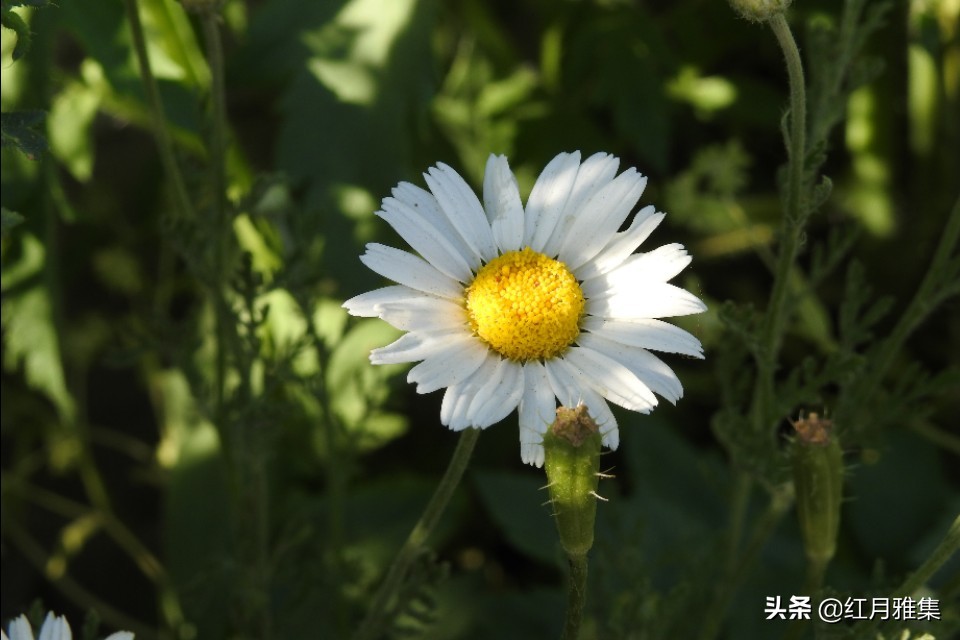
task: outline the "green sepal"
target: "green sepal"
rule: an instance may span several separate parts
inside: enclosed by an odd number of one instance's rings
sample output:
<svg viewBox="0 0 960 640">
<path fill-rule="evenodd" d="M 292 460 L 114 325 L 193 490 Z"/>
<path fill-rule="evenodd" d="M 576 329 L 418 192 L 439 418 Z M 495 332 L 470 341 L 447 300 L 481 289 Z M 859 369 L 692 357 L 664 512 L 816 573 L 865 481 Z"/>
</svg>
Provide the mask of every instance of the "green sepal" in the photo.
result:
<svg viewBox="0 0 960 640">
<path fill-rule="evenodd" d="M 812 439 L 806 438 L 800 433 L 794 442 L 792 453 L 792 462 L 796 496 L 797 512 L 806 555 L 811 562 L 824 566 L 831 560 L 835 553 L 840 519 L 843 485 L 844 467 L 841 447 L 836 437 L 827 431 L 827 435 Z M 816 414 L 811 414 L 810 420 L 817 420 Z"/>
<path fill-rule="evenodd" d="M 558 419 L 544 437 L 545 465 L 552 508 L 561 543 L 568 555 L 585 555 L 593 544 L 596 512 L 601 440 L 598 428 L 582 405 L 576 409 L 558 408 Z"/>
</svg>

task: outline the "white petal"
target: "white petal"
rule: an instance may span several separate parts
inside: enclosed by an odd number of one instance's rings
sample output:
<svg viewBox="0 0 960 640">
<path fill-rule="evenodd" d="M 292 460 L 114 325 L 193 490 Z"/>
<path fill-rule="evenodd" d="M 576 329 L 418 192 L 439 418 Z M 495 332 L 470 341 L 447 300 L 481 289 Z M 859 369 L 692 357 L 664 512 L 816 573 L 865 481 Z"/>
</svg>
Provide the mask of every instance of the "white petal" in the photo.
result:
<svg viewBox="0 0 960 640">
<path fill-rule="evenodd" d="M 662 246 L 652 251 L 631 256 L 624 261 L 620 266 L 606 274 L 592 279 L 583 284 L 584 296 L 591 297 L 618 291 L 629 292 L 642 284 L 668 281 L 689 265 L 692 259 L 682 245 L 674 243 Z"/>
<path fill-rule="evenodd" d="M 467 261 L 448 234 L 453 233 L 453 229 L 437 228 L 428 219 L 403 202 L 395 198 L 385 198 L 382 205 L 384 209 L 376 214 L 387 221 L 407 243 L 431 264 L 443 273 L 461 282 L 467 282 L 472 279 L 471 265 Z"/>
<path fill-rule="evenodd" d="M 557 256 L 562 248 L 576 219 L 580 216 L 585 214 L 583 207 L 590 198 L 600 189 L 610 182 L 615 176 L 620 161 L 617 157 L 600 152 L 590 156 L 579 168 L 575 182 L 567 200 L 564 210 L 544 247 L 543 253 L 549 256 Z"/>
<path fill-rule="evenodd" d="M 447 217 L 434 196 L 430 192 L 408 182 L 402 182 L 390 192 L 395 198 L 410 207 L 426 220 L 433 227 L 442 232 L 447 239 L 455 246 L 456 252 L 468 262 L 472 270 L 476 270 L 481 264 L 479 254 L 475 254 Z"/>
<path fill-rule="evenodd" d="M 428 331 L 449 330 L 466 327 L 467 320 L 464 309 L 451 301 L 430 296 L 393 303 L 382 303 L 377 306 L 377 316 L 396 328 L 405 331 Z"/>
<path fill-rule="evenodd" d="M 516 408 L 523 393 L 523 369 L 521 365 L 508 359 L 502 359 L 491 377 L 477 393 L 471 402 L 468 413 L 472 427 L 486 428 L 502 420 Z"/>
<path fill-rule="evenodd" d="M 519 436 L 521 447 L 521 457 L 524 463 L 541 467 L 544 461 L 543 436 L 556 417 L 556 399 L 548 379 L 544 366 L 535 360 L 524 364 L 524 390 L 519 406 Z"/>
<path fill-rule="evenodd" d="M 545 451 L 542 442 L 534 443 L 521 443 L 520 447 L 521 451 L 521 458 L 523 463 L 532 465 L 538 468 L 543 466 L 545 459 Z"/>
<path fill-rule="evenodd" d="M 619 343 L 664 352 L 682 354 L 702 359 L 704 355 L 700 341 L 690 333 L 674 325 L 655 319 L 611 320 L 589 316 L 582 322 L 582 328 Z"/>
<path fill-rule="evenodd" d="M 444 340 L 441 349 L 410 370 L 407 377 L 408 382 L 417 384 L 417 392 L 421 394 L 429 393 L 441 388 L 453 386 L 466 380 L 480 367 L 489 354 L 489 350 L 471 335 L 467 334 L 459 338 Z"/>
<path fill-rule="evenodd" d="M 38 640 L 72 640 L 72 632 L 64 616 L 58 617 L 51 612 L 49 612 L 41 628 L 38 638 Z"/>
<path fill-rule="evenodd" d="M 516 180 L 510 168 L 506 157 L 491 154 L 486 165 L 483 192 L 485 210 L 497 245 L 502 253 L 521 249 L 524 235 L 524 212 Z"/>
<path fill-rule="evenodd" d="M 501 360 L 499 356 L 488 351 L 485 358 L 477 370 L 461 382 L 447 388 L 441 407 L 441 422 L 452 430 L 459 431 L 471 426 L 468 417 L 468 410 L 473 398 L 482 386 L 487 382 Z"/>
<path fill-rule="evenodd" d="M 435 167 L 431 168 L 424 176 L 427 183 L 447 217 L 464 240 L 483 261 L 489 261 L 497 254 L 490 226 L 482 206 L 475 193 L 457 172 L 441 162 Z"/>
<path fill-rule="evenodd" d="M 106 637 L 105 640 L 134 640 L 135 637 L 133 633 L 128 631 L 118 631 Z"/>
<path fill-rule="evenodd" d="M 604 249 L 594 259 L 589 261 L 576 270 L 575 274 L 580 281 L 585 281 L 610 271 L 621 265 L 649 236 L 664 218 L 666 214 L 655 212 L 654 206 L 647 206 L 640 210 L 635 216 L 627 230 L 617 233 Z"/>
<path fill-rule="evenodd" d="M 601 433 L 602 437 L 601 441 L 603 445 L 607 447 L 612 451 L 618 448 L 620 441 L 619 428 L 615 423 L 612 428 L 609 428 L 605 431 Z"/>
<path fill-rule="evenodd" d="M 583 403 L 587 406 L 590 416 L 598 425 L 602 444 L 614 451 L 619 445 L 619 434 L 617 421 L 608 404 L 597 391 L 588 387 L 582 391 L 583 397 Z"/>
<path fill-rule="evenodd" d="M 344 302 L 342 306 L 352 315 L 362 317 L 380 317 L 380 305 L 391 303 L 406 302 L 412 300 L 434 297 L 404 286 L 396 285 L 374 290 L 354 297 Z"/>
<path fill-rule="evenodd" d="M 611 295 L 606 294 L 586 300 L 585 310 L 588 314 L 616 319 L 673 317 L 700 313 L 708 309 L 705 304 L 687 291 L 666 283 L 648 283 L 636 287 L 630 294 L 622 293 Z"/>
<path fill-rule="evenodd" d="M 646 185 L 647 178 L 637 173 L 632 167 L 595 193 L 582 207 L 581 211 L 574 222 L 559 252 L 559 259 L 572 269 L 576 269 L 595 256 L 610 242 L 641 196 Z"/>
<path fill-rule="evenodd" d="M 674 404 L 683 396 L 683 386 L 673 370 L 659 358 L 644 349 L 614 342 L 594 333 L 582 333 L 577 340 L 580 345 L 597 351 L 621 363 L 629 369 L 653 391 Z"/>
<path fill-rule="evenodd" d="M 604 397 L 618 405 L 631 410 L 645 413 L 650 411 L 657 403 L 657 399 L 646 385 L 628 369 L 615 360 L 589 348 L 581 347 L 574 347 L 567 350 L 563 357 L 566 362 L 574 367 L 580 375 L 580 383 L 594 388 Z"/>
<path fill-rule="evenodd" d="M 361 261 L 373 271 L 400 284 L 425 292 L 456 300 L 463 299 L 463 287 L 454 279 L 443 274 L 423 259 L 407 252 L 377 243 L 371 243 L 366 246 L 366 252 L 360 256 Z"/>
<path fill-rule="evenodd" d="M 34 637 L 31 626 L 25 615 L 20 615 L 9 623 L 9 640 L 34 640 Z"/>
<path fill-rule="evenodd" d="M 544 363 L 550 385 L 561 406 L 568 408 L 574 408 L 581 402 L 582 398 L 580 391 L 582 381 L 577 379 L 577 373 L 572 366 L 561 358 L 554 358 Z"/>
<path fill-rule="evenodd" d="M 591 416 L 598 424 L 602 438 L 601 443 L 614 450 L 619 444 L 619 438 L 616 419 L 601 396 L 603 390 L 600 385 L 588 380 L 583 372 L 572 363 L 561 358 L 547 361 L 546 368 L 550 382 L 562 405 L 568 408 L 574 408 L 582 403 L 586 405 Z"/>
<path fill-rule="evenodd" d="M 537 180 L 528 199 L 525 214 L 524 244 L 530 246 L 534 251 L 542 252 L 553 230 L 557 225 L 563 213 L 570 193 L 575 185 L 580 159 L 580 151 L 570 153 L 560 153 L 544 168 Z"/>
<path fill-rule="evenodd" d="M 394 342 L 386 346 L 372 350 L 370 354 L 370 362 L 376 365 L 415 362 L 427 359 L 443 349 L 444 345 L 452 340 L 456 341 L 459 338 L 472 338 L 465 330 L 458 329 L 435 332 L 416 332 L 406 333 Z"/>
</svg>

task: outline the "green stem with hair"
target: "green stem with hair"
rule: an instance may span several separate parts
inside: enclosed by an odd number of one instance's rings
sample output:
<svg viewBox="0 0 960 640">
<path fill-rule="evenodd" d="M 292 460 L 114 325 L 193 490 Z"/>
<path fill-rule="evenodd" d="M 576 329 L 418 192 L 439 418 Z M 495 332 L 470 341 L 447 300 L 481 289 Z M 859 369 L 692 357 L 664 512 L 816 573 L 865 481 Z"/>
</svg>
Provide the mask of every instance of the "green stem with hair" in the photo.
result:
<svg viewBox="0 0 960 640">
<path fill-rule="evenodd" d="M 168 128 L 164 110 L 158 86 L 153 73 L 147 50 L 145 37 L 136 0 L 124 0 L 135 51 L 147 99 L 154 125 L 153 129 L 164 170 L 171 181 L 175 200 L 180 213 L 190 219 L 195 219 L 196 215 L 175 155 L 173 140 Z"/>
<path fill-rule="evenodd" d="M 353 640 L 373 640 L 381 634 L 385 625 L 389 623 L 395 608 L 395 599 L 411 566 L 420 554 L 426 542 L 435 529 L 466 469 L 480 434 L 480 429 L 469 428 L 464 431 L 460 437 L 446 471 L 423 513 L 395 558 L 375 596 L 366 618 L 355 635 Z"/>
<path fill-rule="evenodd" d="M 754 428 L 759 432 L 768 431 L 774 437 L 770 422 L 773 418 L 774 374 L 786 321 L 790 277 L 799 247 L 807 210 L 804 186 L 804 161 L 806 154 L 806 94 L 803 67 L 799 50 L 783 13 L 774 16 L 768 22 L 783 52 L 788 74 L 790 97 L 788 152 L 788 181 L 785 198 L 785 209 L 780 231 L 780 245 L 770 300 L 761 329 L 760 349 L 756 355 L 758 368 L 753 410 Z"/>
<path fill-rule="evenodd" d="M 588 564 L 587 554 L 571 554 L 568 557 L 570 572 L 568 583 L 567 608 L 563 632 L 561 636 L 562 640 L 577 640 L 581 624 L 586 601 Z"/>
</svg>

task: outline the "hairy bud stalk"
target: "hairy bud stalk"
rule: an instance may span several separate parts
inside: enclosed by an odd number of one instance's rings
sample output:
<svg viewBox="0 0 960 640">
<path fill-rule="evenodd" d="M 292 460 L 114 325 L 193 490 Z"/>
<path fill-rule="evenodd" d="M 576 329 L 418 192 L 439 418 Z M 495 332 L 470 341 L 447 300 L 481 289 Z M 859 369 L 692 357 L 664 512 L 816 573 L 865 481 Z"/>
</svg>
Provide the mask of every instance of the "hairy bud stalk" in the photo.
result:
<svg viewBox="0 0 960 640">
<path fill-rule="evenodd" d="M 831 421 L 820 418 L 815 412 L 793 423 L 797 434 L 791 454 L 796 495 L 797 510 L 803 541 L 813 580 L 818 584 L 826 567 L 834 555 L 839 525 L 844 471 L 841 448 L 831 429 Z"/>
<path fill-rule="evenodd" d="M 581 405 L 574 409 L 562 407 L 557 409 L 557 418 L 544 438 L 545 458 L 545 469 L 549 483 L 548 488 L 562 546 L 569 555 L 584 555 L 592 546 L 594 537 L 601 438 L 598 427 L 589 415 L 585 406 Z"/>
<path fill-rule="evenodd" d="M 578 638 L 586 600 L 588 562 L 587 553 L 593 545 L 599 475 L 600 450 L 602 438 L 597 424 L 590 416 L 585 405 L 581 404 L 574 409 L 562 407 L 557 409 L 556 419 L 544 437 L 545 469 L 548 479 L 548 489 L 561 544 L 566 552 L 570 570 L 568 585 L 567 611 L 561 640 L 574 640 Z"/>
</svg>

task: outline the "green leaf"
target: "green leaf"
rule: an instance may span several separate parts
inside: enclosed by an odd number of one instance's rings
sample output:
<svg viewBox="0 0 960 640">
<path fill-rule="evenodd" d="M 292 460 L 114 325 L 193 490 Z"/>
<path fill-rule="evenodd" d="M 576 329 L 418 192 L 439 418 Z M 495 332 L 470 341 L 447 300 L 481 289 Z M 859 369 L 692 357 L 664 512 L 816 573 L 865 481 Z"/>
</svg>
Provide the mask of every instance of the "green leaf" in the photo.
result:
<svg viewBox="0 0 960 640">
<path fill-rule="evenodd" d="M 57 408 L 61 418 L 66 423 L 72 422 L 75 410 L 75 403 L 67 387 L 62 364 L 60 346 L 53 317 L 53 310 L 49 292 L 40 277 L 44 268 L 45 249 L 37 239 L 30 235 L 24 235 L 20 238 L 22 243 L 22 256 L 19 261 L 8 266 L 3 270 L 4 299 L 0 311 L 2 320 L 4 344 L 4 366 L 8 371 L 21 367 L 27 384 L 45 394 Z M 8 293 L 16 287 L 16 294 Z"/>
<path fill-rule="evenodd" d="M 2 218 L 0 218 L 0 233 L 5 234 L 11 229 L 19 225 L 24 221 L 24 217 L 20 214 L 3 207 L 0 211 L 2 214 Z"/>
<path fill-rule="evenodd" d="M 47 148 L 47 143 L 43 135 L 33 129 L 44 121 L 46 114 L 42 111 L 28 111 L 12 112 L 0 114 L 0 147 L 12 146 L 20 150 L 31 160 L 38 160 L 40 156 Z"/>
<path fill-rule="evenodd" d="M 888 443 L 882 449 L 865 451 L 858 466 L 849 481 L 849 500 L 845 505 L 845 518 L 851 526 L 854 547 L 871 561 L 881 560 L 890 564 L 893 571 L 906 571 L 914 568 L 905 564 L 915 552 L 915 546 L 928 535 L 932 526 L 950 510 L 950 501 L 956 494 L 949 489 L 941 457 L 935 447 L 903 431 L 891 431 Z"/>
<path fill-rule="evenodd" d="M 17 38 L 17 43 L 11 56 L 15 61 L 23 57 L 30 49 L 32 42 L 32 35 L 29 27 L 24 20 L 20 16 L 9 9 L 4 1 L 4 6 L 0 15 L 0 21 L 3 27 L 13 30 L 16 34 Z"/>
<path fill-rule="evenodd" d="M 158 414 L 164 418 L 163 439 L 158 450 L 158 458 L 169 470 L 164 503 L 163 536 L 166 550 L 165 557 L 171 576 L 178 588 L 187 618 L 197 629 L 198 637 L 224 637 L 228 621 L 228 605 L 238 569 L 231 560 L 230 531 L 233 525 L 230 511 L 231 497 L 226 462 L 220 439 L 214 426 L 200 416 L 187 381 L 180 371 L 172 370 L 155 373 L 151 384 L 163 406 Z"/>
<path fill-rule="evenodd" d="M 550 504 L 544 505 L 548 498 L 547 493 L 542 490 L 547 478 L 538 471 L 525 473 L 502 471 L 475 471 L 472 477 L 482 502 L 490 515 L 510 544 L 530 557 L 548 565 L 560 564 L 561 556 L 557 531 L 550 515 Z"/>
<path fill-rule="evenodd" d="M 327 237 L 322 249 L 323 271 L 370 283 L 372 279 L 360 270 L 344 269 L 344 265 L 354 265 L 380 196 L 410 173 L 417 131 L 411 126 L 427 108 L 424 98 L 430 78 L 430 35 L 436 11 L 434 3 L 421 0 L 398 0 L 387 4 L 376 0 L 350 0 L 330 20 L 330 4 L 301 0 L 275 0 L 262 6 L 252 23 L 248 53 L 242 57 L 274 81 L 279 73 L 294 76 L 278 99 L 282 116 L 278 145 L 278 166 L 295 181 L 305 182 L 307 214 L 298 218 L 295 232 L 306 238 Z M 277 61 L 275 68 L 263 69 L 266 60 Z M 307 19 L 320 14 L 326 20 Z M 350 207 L 362 201 L 362 207 Z"/>
<path fill-rule="evenodd" d="M 69 84 L 54 97 L 48 120 L 51 152 L 64 165 L 74 178 L 81 182 L 87 182 L 92 175 L 94 162 L 94 149 L 92 131 L 93 122 L 101 103 L 101 90 L 76 82 Z"/>
<path fill-rule="evenodd" d="M 372 349 L 386 345 L 396 338 L 397 331 L 379 319 L 370 319 L 358 322 L 337 345 L 329 359 L 326 375 L 327 392 L 332 410 L 342 423 L 354 446 L 364 449 L 377 448 L 398 437 L 406 431 L 407 421 L 400 416 L 383 412 L 382 408 L 389 396 L 389 380 L 407 365 L 372 365 L 369 361 L 369 354 Z"/>
</svg>

